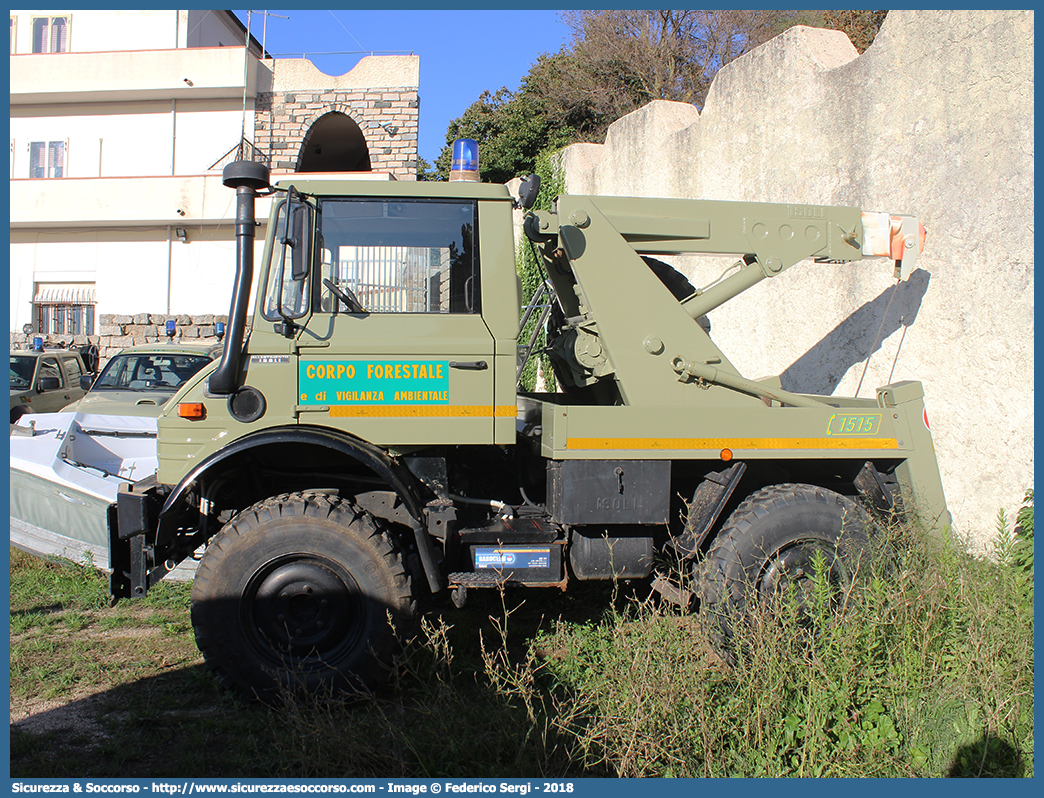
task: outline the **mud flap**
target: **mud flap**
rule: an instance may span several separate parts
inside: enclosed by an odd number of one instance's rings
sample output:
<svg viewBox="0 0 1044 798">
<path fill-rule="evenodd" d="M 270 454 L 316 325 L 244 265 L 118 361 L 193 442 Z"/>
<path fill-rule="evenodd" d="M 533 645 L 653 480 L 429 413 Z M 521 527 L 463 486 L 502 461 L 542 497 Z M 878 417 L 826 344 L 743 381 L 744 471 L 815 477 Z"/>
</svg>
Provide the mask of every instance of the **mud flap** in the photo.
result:
<svg viewBox="0 0 1044 798">
<path fill-rule="evenodd" d="M 685 531 L 671 542 L 674 548 L 686 561 L 697 555 L 707 535 L 716 522 L 722 510 L 735 489 L 746 469 L 745 463 L 737 462 L 730 467 L 721 471 L 708 473 L 703 481 L 698 487 L 690 505 Z"/>
<path fill-rule="evenodd" d="M 887 517 L 895 508 L 894 498 L 884 479 L 872 462 L 867 461 L 853 482 L 858 492 L 875 511 Z"/>
</svg>

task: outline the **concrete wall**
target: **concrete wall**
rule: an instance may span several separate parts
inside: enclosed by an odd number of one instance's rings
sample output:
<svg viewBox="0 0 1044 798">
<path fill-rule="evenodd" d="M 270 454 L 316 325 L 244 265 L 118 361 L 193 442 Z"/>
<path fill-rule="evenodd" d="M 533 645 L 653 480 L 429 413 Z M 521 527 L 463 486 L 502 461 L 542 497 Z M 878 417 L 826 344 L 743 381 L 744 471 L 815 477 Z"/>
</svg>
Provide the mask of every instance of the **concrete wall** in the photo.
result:
<svg viewBox="0 0 1044 798">
<path fill-rule="evenodd" d="M 96 319 L 107 314 L 139 314 L 143 312 L 181 314 L 219 314 L 228 312 L 235 271 L 236 246 L 233 223 L 188 227 L 189 244 L 175 239 L 172 227 L 134 227 L 123 230 L 12 230 L 10 246 L 10 330 L 19 332 L 24 324 L 33 321 L 32 299 L 37 285 L 80 285 L 97 288 Z M 255 263 L 261 264 L 266 224 L 258 227 L 255 242 Z M 249 304 L 252 309 L 254 296 L 252 291 Z"/>
<path fill-rule="evenodd" d="M 921 379 L 948 501 L 958 530 L 980 546 L 990 541 L 999 509 L 1011 516 L 1034 479 L 1033 274 L 1034 35 L 1032 11 L 891 11 L 873 45 L 861 57 L 840 32 L 796 27 L 727 66 L 716 77 L 702 115 L 692 106 L 657 101 L 613 124 L 604 145 L 573 145 L 562 156 L 569 192 L 852 205 L 865 209 L 918 215 L 929 231 L 926 248 L 910 281 L 896 287 L 890 263 L 872 260 L 841 266 L 806 263 L 764 282 L 710 314 L 714 338 L 742 372 L 754 378 L 778 373 L 789 390 L 871 396 L 878 385 L 905 379 Z M 714 280 L 724 267 L 692 258 L 676 262 L 699 286 Z"/>
<path fill-rule="evenodd" d="M 203 175 L 239 142 L 242 128 L 242 100 L 216 100 L 148 101 L 131 103 L 121 102 L 62 105 L 61 112 L 40 115 L 41 106 L 19 106 L 11 109 L 10 136 L 12 143 L 11 176 L 14 180 L 30 177 L 30 142 L 66 141 L 65 178 L 86 177 L 180 175 Z"/>
<path fill-rule="evenodd" d="M 16 53 L 30 53 L 32 49 L 32 18 L 47 16 L 63 16 L 69 19 L 68 52 L 76 53 L 135 50 L 139 51 L 191 47 L 242 46 L 244 33 L 224 12 L 205 10 L 94 10 L 61 8 L 56 10 L 12 10 L 9 15 L 16 19 Z"/>
<path fill-rule="evenodd" d="M 80 9 L 74 11 L 67 8 L 55 10 L 12 10 L 9 15 L 16 18 L 16 53 L 32 53 L 32 19 L 36 17 L 52 16 L 64 16 L 69 19 L 68 38 L 69 52 L 91 52 L 136 49 L 141 50 L 171 48 L 177 46 L 178 12 L 171 10 L 134 11 L 128 10 L 97 11 Z"/>
</svg>

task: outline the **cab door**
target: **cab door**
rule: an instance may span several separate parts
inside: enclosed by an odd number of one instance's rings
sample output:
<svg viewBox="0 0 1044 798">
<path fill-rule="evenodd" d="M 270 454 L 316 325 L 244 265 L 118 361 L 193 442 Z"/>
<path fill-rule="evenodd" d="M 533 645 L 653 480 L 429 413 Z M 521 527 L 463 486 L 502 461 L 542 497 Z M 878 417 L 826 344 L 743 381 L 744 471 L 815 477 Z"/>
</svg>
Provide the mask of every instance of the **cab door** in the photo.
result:
<svg viewBox="0 0 1044 798">
<path fill-rule="evenodd" d="M 312 311 L 295 338 L 298 355 L 298 410 L 300 423 L 335 427 L 381 446 L 492 443 L 494 436 L 494 339 L 482 318 L 476 201 L 465 200 L 361 198 L 325 198 L 319 202 L 315 242 L 317 279 L 313 281 Z"/>
</svg>

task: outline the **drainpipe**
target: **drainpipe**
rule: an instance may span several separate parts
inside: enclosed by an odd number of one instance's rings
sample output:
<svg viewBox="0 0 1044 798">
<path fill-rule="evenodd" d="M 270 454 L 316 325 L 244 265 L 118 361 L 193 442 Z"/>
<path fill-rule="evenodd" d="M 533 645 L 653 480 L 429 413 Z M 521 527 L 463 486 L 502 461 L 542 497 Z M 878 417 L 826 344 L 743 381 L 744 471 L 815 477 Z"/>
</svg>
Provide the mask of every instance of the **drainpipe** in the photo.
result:
<svg viewBox="0 0 1044 798">
<path fill-rule="evenodd" d="M 169 224 L 167 227 L 167 243 L 168 247 L 167 258 L 167 276 L 166 299 L 166 314 L 170 315 L 171 301 L 172 265 L 172 228 Z"/>
<path fill-rule="evenodd" d="M 172 142 L 171 165 L 171 176 L 175 174 L 176 142 L 176 100 L 172 99 L 171 103 L 172 123 Z"/>
<path fill-rule="evenodd" d="M 172 228 L 168 224 L 167 229 L 168 257 L 167 280 L 167 292 L 166 315 L 170 316 L 171 308 L 172 262 Z M 176 99 L 171 100 L 172 127 L 171 175 L 175 176 L 176 154 Z"/>
</svg>

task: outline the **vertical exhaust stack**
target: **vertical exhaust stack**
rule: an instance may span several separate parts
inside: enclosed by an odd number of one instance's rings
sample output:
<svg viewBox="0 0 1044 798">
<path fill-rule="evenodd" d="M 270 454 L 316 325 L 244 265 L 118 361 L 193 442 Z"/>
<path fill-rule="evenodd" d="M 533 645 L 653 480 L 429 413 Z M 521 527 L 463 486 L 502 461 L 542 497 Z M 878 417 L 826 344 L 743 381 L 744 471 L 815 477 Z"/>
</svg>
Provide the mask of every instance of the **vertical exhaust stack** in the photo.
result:
<svg viewBox="0 0 1044 798">
<path fill-rule="evenodd" d="M 268 188 L 270 184 L 268 167 L 258 162 L 237 160 L 227 165 L 223 171 L 223 184 L 236 190 L 236 221 L 237 267 L 230 308 L 227 339 L 219 365 L 209 378 L 208 390 L 210 394 L 223 395 L 235 393 L 237 386 L 240 359 L 246 322 L 246 315 L 253 274 L 254 238 L 255 219 L 254 202 L 258 190 Z"/>
</svg>

